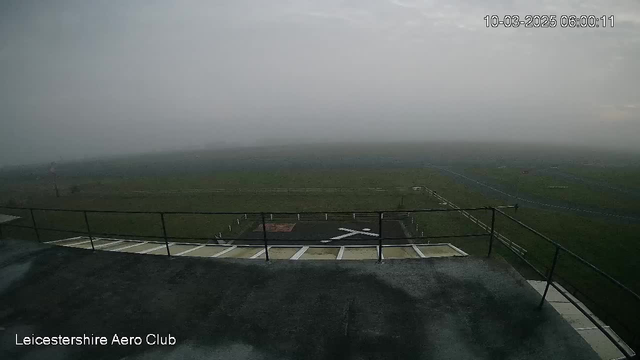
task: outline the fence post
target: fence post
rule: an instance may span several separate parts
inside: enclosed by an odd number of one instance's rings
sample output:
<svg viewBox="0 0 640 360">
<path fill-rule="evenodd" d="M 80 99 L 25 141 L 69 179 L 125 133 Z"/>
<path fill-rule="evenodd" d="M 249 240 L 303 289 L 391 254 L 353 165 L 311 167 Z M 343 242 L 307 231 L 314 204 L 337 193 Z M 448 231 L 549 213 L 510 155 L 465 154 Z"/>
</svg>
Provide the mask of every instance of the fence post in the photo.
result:
<svg viewBox="0 0 640 360">
<path fill-rule="evenodd" d="M 379 217 L 379 233 L 378 238 L 379 242 L 378 243 L 378 263 L 381 263 L 382 261 L 382 225 L 383 213 L 381 212 L 378 213 Z"/>
<path fill-rule="evenodd" d="M 495 229 L 495 212 L 496 214 L 495 208 L 491 208 L 492 212 L 491 227 L 488 253 L 487 257 L 490 257 L 492 250 L 493 241 L 494 237 Z"/>
<path fill-rule="evenodd" d="M 83 211 L 85 221 L 87 232 L 89 236 L 93 252 L 94 250 L 95 252 L 94 242 L 93 244 L 93 239 L 87 215 L 87 211 Z"/>
<path fill-rule="evenodd" d="M 32 220 L 32 221 L 36 235 L 37 240 L 40 242 L 41 242 L 40 236 L 35 219 L 34 215 L 33 210 L 34 209 L 30 208 L 30 213 Z"/>
<path fill-rule="evenodd" d="M 164 215 L 165 214 L 161 212 L 160 215 L 161 215 L 161 219 L 163 234 L 165 241 L 167 252 L 169 259 L 171 256 L 171 255 L 169 247 L 168 240 L 165 223 Z"/>
<path fill-rule="evenodd" d="M 560 248 L 556 245 L 556 250 L 554 256 L 553 262 L 547 279 L 547 283 L 538 308 L 541 308 L 543 304 L 551 282 L 552 280 L 553 273 L 556 265 L 559 253 Z"/>
<path fill-rule="evenodd" d="M 269 261 L 269 257 L 267 239 L 267 233 L 266 228 L 265 217 L 264 213 L 261 213 L 262 224 L 263 232 L 263 237 L 265 252 L 266 261 Z"/>
</svg>

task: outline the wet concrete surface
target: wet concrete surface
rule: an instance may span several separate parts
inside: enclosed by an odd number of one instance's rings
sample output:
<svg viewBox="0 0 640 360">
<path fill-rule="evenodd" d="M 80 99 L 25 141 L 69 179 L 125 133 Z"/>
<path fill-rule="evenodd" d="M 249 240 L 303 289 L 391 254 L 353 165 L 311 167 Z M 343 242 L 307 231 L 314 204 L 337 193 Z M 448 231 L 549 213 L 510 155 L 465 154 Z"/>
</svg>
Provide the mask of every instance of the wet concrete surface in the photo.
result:
<svg viewBox="0 0 640 360">
<path fill-rule="evenodd" d="M 539 295 L 513 269 L 499 260 L 469 257 L 425 259 L 388 260 L 382 264 L 366 261 L 284 261 L 272 262 L 184 257 L 143 256 L 125 253 L 95 252 L 15 240 L 2 240 L 0 246 L 0 359 L 210 359 L 598 359 L 596 355 L 576 332 L 550 306 L 536 311 Z M 115 334 L 121 336 L 172 335 L 177 341 L 173 346 L 31 346 L 15 346 L 16 337 L 31 336 L 79 336 L 92 334 L 112 339 Z"/>
</svg>

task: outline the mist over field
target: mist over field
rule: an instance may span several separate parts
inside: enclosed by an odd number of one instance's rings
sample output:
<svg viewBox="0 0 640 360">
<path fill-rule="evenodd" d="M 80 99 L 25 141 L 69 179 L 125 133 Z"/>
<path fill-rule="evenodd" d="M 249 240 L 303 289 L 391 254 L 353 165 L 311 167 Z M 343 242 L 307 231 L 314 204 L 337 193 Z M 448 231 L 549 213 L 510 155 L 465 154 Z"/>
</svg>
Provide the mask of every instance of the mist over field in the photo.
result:
<svg viewBox="0 0 640 360">
<path fill-rule="evenodd" d="M 602 2 L 542 1 L 490 2 L 381 0 L 353 1 L 141 1 L 95 1 L 63 0 L 48 2 L 11 0 L 0 3 L 0 166 L 160 151 L 359 142 L 532 143 L 585 147 L 640 153 L 640 94 L 637 90 L 640 77 L 640 4 L 635 1 Z M 615 16 L 615 27 L 592 29 L 528 29 L 486 28 L 484 17 L 491 14 L 587 14 Z"/>
</svg>

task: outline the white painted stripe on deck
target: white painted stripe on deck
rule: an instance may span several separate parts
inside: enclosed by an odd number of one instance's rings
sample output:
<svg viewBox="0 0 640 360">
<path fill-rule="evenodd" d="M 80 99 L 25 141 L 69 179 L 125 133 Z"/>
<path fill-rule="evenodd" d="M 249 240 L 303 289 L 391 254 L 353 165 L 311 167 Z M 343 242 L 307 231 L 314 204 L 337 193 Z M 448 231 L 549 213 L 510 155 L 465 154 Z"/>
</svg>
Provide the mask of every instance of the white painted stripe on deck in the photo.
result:
<svg viewBox="0 0 640 360">
<path fill-rule="evenodd" d="M 175 255 L 176 256 L 182 256 L 188 253 L 199 249 L 204 247 L 206 245 L 201 245 L 196 247 L 195 247 L 191 249 L 188 249 Z"/>
<path fill-rule="evenodd" d="M 76 236 L 78 237 L 74 237 L 62 239 L 50 241 L 44 242 L 51 244 L 61 242 L 63 241 L 74 240 L 82 238 L 84 236 Z"/>
<path fill-rule="evenodd" d="M 227 253 L 237 248 L 238 247 L 234 245 L 234 246 L 229 247 L 229 248 L 211 256 L 209 257 L 215 258 Z"/>
<path fill-rule="evenodd" d="M 85 241 L 84 241 L 76 243 L 64 245 L 62 246 L 72 247 L 76 247 L 74 246 L 84 244 L 86 243 L 90 243 L 91 241 L 92 240 L 87 240 Z"/>
<path fill-rule="evenodd" d="M 598 327 L 594 326 L 592 327 L 587 327 L 577 328 L 573 328 L 577 331 L 586 330 L 590 330 L 599 329 Z M 601 326 L 606 329 L 610 328 L 610 326 L 605 325 Z M 562 313 L 561 315 L 563 315 Z"/>
<path fill-rule="evenodd" d="M 345 248 L 344 246 L 341 246 L 338 254 L 336 260 L 342 260 L 344 254 Z"/>
<path fill-rule="evenodd" d="M 468 254 L 460 249 L 449 243 L 447 245 L 456 251 L 465 256 L 468 256 Z"/>
<path fill-rule="evenodd" d="M 115 249 L 111 249 L 107 251 L 115 251 L 115 252 L 130 248 L 136 246 L 148 243 L 146 242 L 138 242 L 132 245 L 128 245 L 120 248 Z"/>
<path fill-rule="evenodd" d="M 159 249 L 166 248 L 166 244 L 164 244 L 157 247 L 145 250 L 136 253 L 139 254 L 145 254 Z M 173 243 L 168 243 L 169 247 L 173 246 L 175 244 Z"/>
<path fill-rule="evenodd" d="M 309 248 L 309 246 L 304 246 L 289 259 L 291 260 L 298 260 Z"/>
<path fill-rule="evenodd" d="M 118 241 L 115 241 L 113 242 L 100 245 L 96 245 L 95 247 L 96 249 L 99 248 L 108 246 L 113 245 L 120 243 L 121 243 L 124 241 L 122 240 Z"/>
<path fill-rule="evenodd" d="M 263 248 L 262 250 L 250 257 L 250 259 L 255 259 L 259 257 L 265 253 L 265 249 Z M 269 246 L 268 245 L 267 250 L 271 249 L 271 246 Z"/>
<path fill-rule="evenodd" d="M 418 247 L 414 244 L 412 244 L 412 246 L 414 250 L 419 256 L 421 258 L 426 258 L 426 257 Z"/>
</svg>

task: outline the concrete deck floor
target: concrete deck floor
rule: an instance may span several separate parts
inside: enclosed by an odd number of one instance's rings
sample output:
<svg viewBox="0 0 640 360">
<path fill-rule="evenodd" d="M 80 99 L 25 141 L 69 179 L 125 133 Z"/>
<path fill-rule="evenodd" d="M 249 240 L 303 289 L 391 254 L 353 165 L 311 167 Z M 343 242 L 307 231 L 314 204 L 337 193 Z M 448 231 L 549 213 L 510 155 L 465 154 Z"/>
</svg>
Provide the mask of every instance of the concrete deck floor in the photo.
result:
<svg viewBox="0 0 640 360">
<path fill-rule="evenodd" d="M 550 285 L 546 298 L 547 303 L 557 311 L 585 340 L 598 354 L 604 360 L 621 359 L 625 358 L 624 354 L 581 312 L 558 291 Z M 630 354 L 634 354 L 633 350 L 608 326 L 590 311 L 587 309 L 588 313 L 614 337 Z M 528 282 L 539 294 L 543 294 L 546 286 L 546 281 L 527 280 Z M 564 292 L 583 308 L 587 308 L 584 304 L 574 297 L 559 284 L 555 283 Z"/>
<path fill-rule="evenodd" d="M 16 240 L 2 240 L 0 248 L 0 359 L 183 359 L 507 359 L 569 359 L 594 360 L 600 358 L 559 314 L 549 306 L 536 310 L 540 295 L 517 273 L 500 260 L 470 257 L 388 260 L 384 263 L 344 261 L 309 261 L 251 262 L 244 260 L 152 256 L 71 248 Z M 59 346 L 21 347 L 15 345 L 16 335 L 78 336 L 87 333 L 112 338 L 114 334 L 144 337 L 148 334 L 172 335 L 177 340 L 176 346 Z"/>
</svg>

